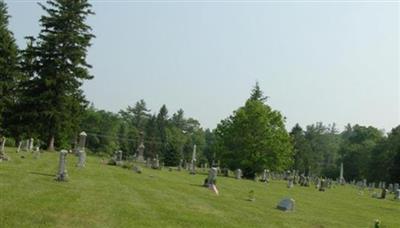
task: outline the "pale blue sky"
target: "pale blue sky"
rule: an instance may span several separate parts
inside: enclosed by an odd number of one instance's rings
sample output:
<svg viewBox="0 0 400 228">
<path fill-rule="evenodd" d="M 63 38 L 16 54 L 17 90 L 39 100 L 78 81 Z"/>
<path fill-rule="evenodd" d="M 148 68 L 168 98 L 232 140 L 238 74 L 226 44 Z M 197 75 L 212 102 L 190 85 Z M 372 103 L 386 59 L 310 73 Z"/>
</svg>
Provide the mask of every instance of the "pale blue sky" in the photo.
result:
<svg viewBox="0 0 400 228">
<path fill-rule="evenodd" d="M 179 1 L 168 2 L 154 1 L 91 1 L 96 15 L 88 19 L 96 36 L 88 56 L 89 63 L 93 65 L 91 72 L 96 78 L 85 83 L 84 88 L 87 98 L 98 108 L 116 112 L 143 98 L 155 113 L 165 103 L 171 113 L 182 107 L 186 114 L 199 120 L 204 127 L 214 128 L 221 119 L 225 118 L 245 102 L 256 79 L 270 99 L 268 103 L 287 117 L 287 127 L 291 128 L 297 122 L 303 126 L 319 121 L 326 123 L 336 122 L 341 130 L 346 123 L 369 125 L 389 130 L 400 123 L 400 88 L 399 3 L 392 1 L 362 3 L 358 2 L 346 3 L 342 1 L 312 3 L 308 1 L 278 3 L 257 1 L 232 3 L 228 1 L 183 3 Z M 25 45 L 23 37 L 27 35 L 37 35 L 39 30 L 38 21 L 42 11 L 35 1 L 6 0 L 11 16 L 11 27 L 21 48 Z"/>
</svg>

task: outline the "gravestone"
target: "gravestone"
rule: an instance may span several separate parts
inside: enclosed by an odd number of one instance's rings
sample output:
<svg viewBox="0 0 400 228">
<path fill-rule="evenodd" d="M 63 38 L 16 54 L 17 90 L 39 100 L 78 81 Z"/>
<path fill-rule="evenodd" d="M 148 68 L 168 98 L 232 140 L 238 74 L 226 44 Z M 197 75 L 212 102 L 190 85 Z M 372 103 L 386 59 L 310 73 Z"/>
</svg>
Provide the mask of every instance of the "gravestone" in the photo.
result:
<svg viewBox="0 0 400 228">
<path fill-rule="evenodd" d="M 123 164 L 123 160 L 122 158 L 123 152 L 122 150 L 118 150 L 117 152 L 116 150 L 116 162 L 115 162 L 117 166 L 122 166 Z"/>
<path fill-rule="evenodd" d="M 34 139 L 32 138 L 30 138 L 29 141 L 29 146 L 28 150 L 29 152 L 33 152 L 34 143 Z"/>
<path fill-rule="evenodd" d="M 343 174 L 344 170 L 343 172 L 343 164 L 342 162 L 340 168 L 340 172 L 339 183 L 342 185 L 346 184 L 345 183 L 344 177 Z"/>
<path fill-rule="evenodd" d="M 295 207 L 295 200 L 290 198 L 286 198 L 282 200 L 281 200 L 277 206 L 277 208 L 283 211 L 294 211 Z"/>
<path fill-rule="evenodd" d="M 394 199 L 396 200 L 400 200 L 400 189 L 398 189 L 395 193 L 395 198 Z"/>
<path fill-rule="evenodd" d="M 143 157 L 145 147 L 143 143 L 144 142 L 141 142 L 137 149 L 137 161 L 140 162 L 144 162 L 144 155 Z"/>
<path fill-rule="evenodd" d="M 293 177 L 291 176 L 287 176 L 288 183 L 287 186 L 289 188 L 293 188 L 294 184 L 293 181 Z"/>
<path fill-rule="evenodd" d="M 151 160 L 152 159 L 148 158 L 146 160 L 146 166 L 147 168 L 151 168 Z"/>
<path fill-rule="evenodd" d="M 17 149 L 17 151 L 15 152 L 19 153 L 21 151 L 22 141 L 23 140 L 19 141 Z"/>
<path fill-rule="evenodd" d="M 216 167 L 212 167 L 209 171 L 208 176 L 205 181 L 204 186 L 207 187 L 211 187 L 211 185 L 215 185 L 216 184 L 216 180 L 218 172 L 217 168 Z"/>
<path fill-rule="evenodd" d="M 388 190 L 384 188 L 382 188 L 381 197 L 381 199 L 386 199 L 386 196 L 388 192 Z"/>
<path fill-rule="evenodd" d="M 394 192 L 394 188 L 393 184 L 389 184 L 388 189 L 389 193 L 393 193 Z"/>
<path fill-rule="evenodd" d="M 78 153 L 79 159 L 78 157 L 78 162 L 77 166 L 80 167 L 85 167 L 86 159 L 85 147 L 87 134 L 83 131 L 79 134 L 79 142 Z"/>
<path fill-rule="evenodd" d="M 158 156 L 157 154 L 155 159 L 153 159 L 153 161 L 152 168 L 155 169 L 159 169 L 160 167 Z"/>
<path fill-rule="evenodd" d="M 262 176 L 260 180 L 260 181 L 264 182 L 268 182 L 267 171 L 268 170 L 264 169 L 263 172 Z"/>
<path fill-rule="evenodd" d="M 319 189 L 319 191 L 325 191 L 326 190 L 326 186 L 327 182 L 325 179 L 321 179 Z"/>
<path fill-rule="evenodd" d="M 0 161 L 8 161 L 9 159 L 9 158 L 6 153 L 5 150 L 6 137 L 1 137 L 0 140 Z"/>
<path fill-rule="evenodd" d="M 195 173 L 196 175 L 196 146 L 197 148 L 196 143 L 193 147 L 192 159 L 190 167 L 190 174 L 194 175 Z"/>
<path fill-rule="evenodd" d="M 68 153 L 68 151 L 66 150 L 62 150 L 60 151 L 59 160 L 59 166 L 58 173 L 56 179 L 58 181 L 66 181 L 68 180 L 68 176 L 66 166 L 66 157 Z"/>
<path fill-rule="evenodd" d="M 242 175 L 242 173 L 241 169 L 237 169 L 235 173 L 235 178 L 237 179 L 241 179 Z"/>
<path fill-rule="evenodd" d="M 23 151 L 28 152 L 29 152 L 29 139 L 25 140 L 23 142 Z"/>
<path fill-rule="evenodd" d="M 398 189 L 399 191 L 400 187 L 399 189 L 399 183 L 395 183 L 394 186 L 394 192 L 396 193 Z"/>
</svg>

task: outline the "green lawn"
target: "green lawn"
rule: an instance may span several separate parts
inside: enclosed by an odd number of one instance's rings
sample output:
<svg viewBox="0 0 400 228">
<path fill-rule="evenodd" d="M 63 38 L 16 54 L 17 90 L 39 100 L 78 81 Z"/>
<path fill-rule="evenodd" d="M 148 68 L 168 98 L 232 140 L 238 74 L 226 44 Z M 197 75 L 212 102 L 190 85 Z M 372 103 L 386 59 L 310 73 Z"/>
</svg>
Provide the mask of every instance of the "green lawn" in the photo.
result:
<svg viewBox="0 0 400 228">
<path fill-rule="evenodd" d="M 246 180 L 218 177 L 217 182 L 220 193 L 217 197 L 212 191 L 200 186 L 206 176 L 200 174 L 193 176 L 184 171 L 153 170 L 144 168 L 142 174 L 137 174 L 130 170 L 102 164 L 100 158 L 88 156 L 86 169 L 76 169 L 77 157 L 68 154 L 68 170 L 70 181 L 62 183 L 54 181 L 58 163 L 58 153 L 43 153 L 39 159 L 34 159 L 32 154 L 24 153 L 16 154 L 14 149 L 7 148 L 7 153 L 13 160 L 0 163 L 0 227 L 347 227 L 372 227 L 374 219 L 380 219 L 383 227 L 400 228 L 400 202 L 393 201 L 393 194 L 386 200 L 372 199 L 370 191 L 360 195 L 356 189 L 350 186 L 339 186 L 324 192 L 318 192 L 314 187 L 306 188 L 296 186 L 292 189 L 286 189 L 286 182 L 278 181 L 267 184 Z M 288 196 L 296 199 L 296 210 L 292 212 L 283 212 L 275 209 L 279 200 Z M 255 191 L 256 200 L 252 202 L 246 200 L 251 189 Z M 24 159 L 20 158 L 21 154 L 25 155 Z"/>
</svg>

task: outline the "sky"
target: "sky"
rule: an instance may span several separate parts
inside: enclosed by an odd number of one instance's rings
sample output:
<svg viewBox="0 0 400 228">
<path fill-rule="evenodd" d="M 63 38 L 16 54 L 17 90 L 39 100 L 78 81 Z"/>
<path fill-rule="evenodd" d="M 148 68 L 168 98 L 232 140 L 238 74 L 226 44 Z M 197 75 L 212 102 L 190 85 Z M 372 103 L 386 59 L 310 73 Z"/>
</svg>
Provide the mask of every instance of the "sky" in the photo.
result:
<svg viewBox="0 0 400 228">
<path fill-rule="evenodd" d="M 400 1 L 281 1 L 255 0 L 234 2 L 229 0 L 203 1 L 159 0 L 155 1 L 93 0 L 92 5 L 96 15 L 90 17 L 87 22 L 96 36 L 88 53 L 88 61 L 93 67 L 90 71 L 95 78 L 84 83 L 83 89 L 87 98 L 97 108 L 115 112 L 133 105 L 140 99 L 144 99 L 153 113 L 157 112 L 162 105 L 166 104 L 170 115 L 181 107 L 185 111 L 185 115 L 199 120 L 203 127 L 212 129 L 246 101 L 256 80 L 269 98 L 267 104 L 285 115 L 287 130 L 298 123 L 303 127 L 316 122 L 335 123 L 340 130 L 348 123 L 374 126 L 387 132 L 400 124 Z M 6 0 L 11 17 L 10 26 L 20 47 L 25 47 L 24 37 L 28 35 L 36 36 L 40 30 L 38 21 L 43 12 L 34 0 Z"/>
</svg>

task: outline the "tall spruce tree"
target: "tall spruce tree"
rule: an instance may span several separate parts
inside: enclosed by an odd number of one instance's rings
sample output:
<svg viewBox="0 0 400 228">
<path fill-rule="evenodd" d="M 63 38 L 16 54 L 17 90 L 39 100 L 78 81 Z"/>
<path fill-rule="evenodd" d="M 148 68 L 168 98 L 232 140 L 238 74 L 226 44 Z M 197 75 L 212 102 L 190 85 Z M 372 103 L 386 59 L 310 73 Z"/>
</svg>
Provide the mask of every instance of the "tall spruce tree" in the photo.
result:
<svg viewBox="0 0 400 228">
<path fill-rule="evenodd" d="M 13 34 L 8 28 L 9 22 L 9 16 L 7 11 L 7 7 L 4 1 L 0 0 L 0 134 L 4 133 L 3 124 L 3 116 L 7 110 L 5 109 L 12 107 L 16 99 L 14 91 L 18 80 L 19 75 L 18 58 L 18 49 L 14 39 Z"/>
<path fill-rule="evenodd" d="M 32 94 L 31 105 L 37 114 L 37 120 L 40 124 L 38 127 L 48 141 L 47 145 L 49 150 L 54 150 L 55 139 L 58 139 L 57 145 L 66 144 L 68 137 L 71 137 L 78 128 L 77 124 L 87 103 L 80 87 L 81 87 L 84 80 L 93 79 L 88 70 L 91 66 L 86 61 L 87 50 L 91 45 L 90 41 L 94 36 L 91 32 L 91 28 L 86 23 L 87 17 L 92 14 L 91 6 L 87 0 L 48 0 L 46 5 L 39 4 L 47 14 L 41 17 L 40 22 L 42 29 L 37 39 L 37 48 L 36 46 L 38 61 L 37 74 L 30 86 L 34 87 L 29 89 Z"/>
</svg>

